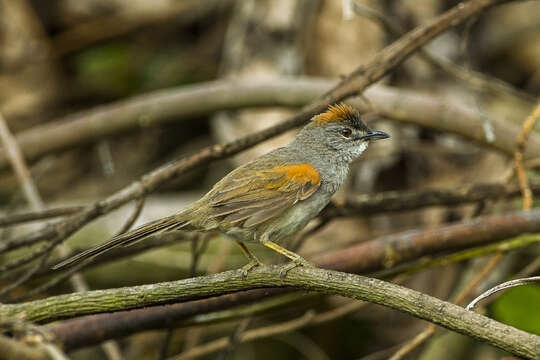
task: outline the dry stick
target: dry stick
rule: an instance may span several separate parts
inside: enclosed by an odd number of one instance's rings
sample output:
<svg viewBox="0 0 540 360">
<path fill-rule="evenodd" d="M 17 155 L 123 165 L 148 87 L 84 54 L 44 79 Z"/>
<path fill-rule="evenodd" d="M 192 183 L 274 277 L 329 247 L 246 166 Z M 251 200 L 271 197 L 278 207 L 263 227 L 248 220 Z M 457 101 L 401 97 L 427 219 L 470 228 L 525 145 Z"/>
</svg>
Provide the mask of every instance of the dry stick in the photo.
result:
<svg viewBox="0 0 540 360">
<path fill-rule="evenodd" d="M 528 138 L 530 133 L 534 127 L 537 120 L 540 116 L 540 103 L 539 101 L 533 110 L 525 120 L 522 127 L 522 130 L 516 140 L 516 148 L 514 154 L 515 166 L 523 198 L 523 210 L 529 210 L 532 205 L 532 194 L 527 176 L 524 169 L 523 162 L 523 154 L 526 147 Z"/>
<path fill-rule="evenodd" d="M 22 275 L 18 275 L 18 277 L 8 285 L 0 289 L 0 297 L 2 297 L 10 292 L 24 283 L 37 273 L 38 271 L 44 267 L 47 262 L 50 255 L 53 249 L 53 246 L 50 246 L 48 250 L 41 254 L 41 259 L 36 263 L 29 269 L 25 269 Z"/>
<path fill-rule="evenodd" d="M 234 349 L 241 340 L 253 318 L 249 317 L 240 320 L 233 330 L 229 336 L 225 337 L 225 346 L 220 349 L 224 350 L 215 358 L 218 360 L 225 360 L 229 359 Z"/>
<path fill-rule="evenodd" d="M 19 148 L 15 139 L 9 129 L 6 121 L 0 112 L 0 137 L 4 150 L 22 188 L 25 197 L 31 208 L 36 211 L 44 209 L 44 205 L 35 185 L 31 178 L 30 172 L 25 163 L 24 158 Z"/>
<path fill-rule="evenodd" d="M 90 110 L 75 114 L 23 131 L 17 135 L 17 140 L 27 160 L 34 160 L 47 154 L 96 142 L 103 138 L 138 128 L 143 129 L 173 121 L 177 123 L 190 120 L 194 117 L 208 115 L 220 110 L 230 110 L 249 107 L 274 106 L 298 107 L 305 105 L 336 84 L 334 79 L 308 78 L 275 78 L 271 80 L 247 81 L 213 81 L 157 91 L 94 108 Z M 484 145 L 492 147 L 504 152 L 513 153 L 515 144 L 512 137 L 519 132 L 518 128 L 507 121 L 495 118 L 490 119 L 496 131 L 495 143 L 488 143 L 483 133 L 476 134 L 476 129 L 484 120 L 484 115 L 478 113 L 477 109 L 456 101 L 438 96 L 378 85 L 367 90 L 366 95 L 379 111 L 389 118 L 456 134 Z M 527 156 L 537 155 L 540 147 L 540 141 L 533 136 Z M 5 154 L 0 151 L 0 169 L 5 168 L 8 164 Z M 369 110 L 365 102 L 355 102 L 359 109 Z"/>
<path fill-rule="evenodd" d="M 312 103 L 288 120 L 262 131 L 224 145 L 215 145 L 207 148 L 196 154 L 157 169 L 135 182 L 105 199 L 88 206 L 78 214 L 58 223 L 19 239 L 15 239 L 15 243 L 26 243 L 51 239 L 57 236 L 61 239 L 65 239 L 90 221 L 112 210 L 133 199 L 155 190 L 160 185 L 181 173 L 212 161 L 235 154 L 271 137 L 305 123 L 309 118 L 325 109 L 328 105 L 342 100 L 348 97 L 360 94 L 369 86 L 379 80 L 410 56 L 415 51 L 439 34 L 448 29 L 494 5 L 504 2 L 504 0 L 470 0 L 451 9 L 422 26 L 416 28 L 395 42 L 378 53 L 365 65 L 358 68 L 318 100 Z"/>
<path fill-rule="evenodd" d="M 401 233 L 382 237 L 317 257 L 313 260 L 317 266 L 349 272 L 361 272 L 365 273 L 378 270 L 387 265 L 397 264 L 431 254 L 466 248 L 523 234 L 540 232 L 540 209 L 531 212 L 479 218 L 434 229 Z M 88 314 L 106 311 L 118 311 L 114 313 L 100 314 L 62 322 L 52 327 L 51 331 L 60 339 L 66 348 L 76 348 L 98 343 L 106 339 L 119 337 L 143 330 L 160 329 L 174 323 L 199 314 L 213 312 L 228 308 L 258 301 L 266 297 L 284 294 L 282 289 L 264 289 L 220 296 L 212 299 L 195 300 L 189 302 L 128 311 L 119 311 L 122 307 L 103 309 L 99 306 L 86 310 Z M 75 309 L 68 317 L 85 315 Z M 59 315 L 51 312 L 51 317 L 43 321 L 50 321 Z"/>
<path fill-rule="evenodd" d="M 530 263 L 524 268 L 516 275 L 516 278 L 526 277 L 537 272 L 540 268 L 540 257 L 538 257 Z"/>
<path fill-rule="evenodd" d="M 317 314 L 312 311 L 308 311 L 303 315 L 295 319 L 280 323 L 261 327 L 246 331 L 238 338 L 238 343 L 244 343 L 258 339 L 265 338 L 301 329 L 312 325 L 316 325 L 335 320 L 356 311 L 367 304 L 366 302 L 352 301 L 347 304 Z M 221 338 L 195 347 L 183 352 L 178 355 L 167 360 L 182 360 L 206 355 L 217 351 L 226 348 L 230 337 L 223 337 Z"/>
<path fill-rule="evenodd" d="M 376 303 L 399 310 L 486 342 L 518 356 L 529 358 L 540 358 L 540 337 L 511 327 L 447 302 L 442 301 L 425 294 L 377 279 L 322 269 L 301 267 L 291 270 L 284 279 L 280 279 L 281 266 L 262 266 L 253 270 L 247 278 L 242 277 L 242 270 L 234 270 L 212 275 L 182 280 L 124 288 L 90 291 L 84 294 L 76 293 L 56 296 L 20 304 L 0 306 L 0 313 L 9 316 L 20 316 L 29 320 L 33 319 L 38 321 L 50 316 L 53 310 L 60 318 L 75 310 L 81 314 L 97 305 L 104 311 L 110 311 L 117 307 L 128 308 L 141 307 L 186 300 L 195 297 L 207 297 L 229 292 L 236 292 L 249 289 L 269 287 L 302 289 L 325 294 L 333 294 Z"/>
<path fill-rule="evenodd" d="M 121 229 L 117 234 L 117 236 L 122 234 L 128 231 L 133 225 L 136 221 L 140 215 L 144 206 L 145 201 L 146 197 L 142 196 L 142 197 L 138 198 L 133 212 L 127 220 Z"/>
<path fill-rule="evenodd" d="M 67 207 L 62 207 L 45 209 L 23 213 L 18 214 L 14 214 L 0 217 L 0 227 L 3 227 L 15 225 L 28 222 L 36 221 L 65 216 L 72 215 L 82 210 L 83 206 L 65 206 Z"/>
<path fill-rule="evenodd" d="M 38 211 L 43 210 L 45 206 L 33 181 L 23 156 L 14 137 L 11 133 L 7 124 L 2 114 L 0 112 L 0 138 L 11 163 L 12 163 L 14 170 L 21 185 L 26 198 L 32 209 Z M 122 359 L 119 347 L 114 341 L 108 341 L 102 345 L 103 349 L 109 359 Z M 87 291 L 89 288 L 82 275 L 75 273 L 69 280 L 71 285 L 75 291 Z M 70 252 L 64 244 L 61 244 L 56 248 L 61 257 L 66 255 Z M 46 262 L 48 256 L 48 252 L 43 254 L 43 259 L 35 269 L 39 270 Z M 63 354 L 59 349 L 54 349 L 55 353 Z M 28 278 L 32 276 L 33 270 L 28 272 Z"/>
</svg>

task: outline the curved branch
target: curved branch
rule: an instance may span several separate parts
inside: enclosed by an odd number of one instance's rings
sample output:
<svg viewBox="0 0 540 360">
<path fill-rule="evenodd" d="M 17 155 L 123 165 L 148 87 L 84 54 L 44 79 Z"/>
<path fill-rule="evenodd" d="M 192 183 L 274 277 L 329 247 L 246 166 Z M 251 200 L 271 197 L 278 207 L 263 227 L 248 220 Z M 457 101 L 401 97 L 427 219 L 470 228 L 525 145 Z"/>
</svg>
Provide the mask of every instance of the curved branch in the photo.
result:
<svg viewBox="0 0 540 360">
<path fill-rule="evenodd" d="M 429 321 L 447 328 L 484 341 L 518 356 L 529 358 L 540 358 L 540 337 L 497 322 L 486 317 L 413 290 L 376 279 L 350 274 L 315 268 L 297 268 L 290 271 L 285 278 L 280 280 L 280 266 L 264 266 L 253 270 L 245 280 L 240 269 L 213 275 L 171 282 L 115 289 L 91 291 L 57 296 L 18 305 L 0 305 L 0 314 L 23 317 L 28 320 L 41 321 L 50 320 L 53 312 L 58 319 L 75 314 L 83 314 L 98 311 L 102 312 L 130 308 L 134 308 L 215 295 L 254 288 L 269 287 L 288 287 L 329 294 L 339 295 L 380 304 Z"/>
</svg>

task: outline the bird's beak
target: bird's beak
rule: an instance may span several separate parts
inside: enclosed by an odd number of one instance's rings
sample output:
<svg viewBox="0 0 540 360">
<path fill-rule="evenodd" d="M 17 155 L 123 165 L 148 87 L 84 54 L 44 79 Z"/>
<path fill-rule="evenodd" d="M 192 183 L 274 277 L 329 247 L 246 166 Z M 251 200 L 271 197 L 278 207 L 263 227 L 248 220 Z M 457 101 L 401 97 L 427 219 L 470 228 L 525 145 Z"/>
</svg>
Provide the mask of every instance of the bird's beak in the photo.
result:
<svg viewBox="0 0 540 360">
<path fill-rule="evenodd" d="M 360 140 L 369 141 L 379 140 L 389 138 L 391 136 L 384 132 L 375 130 L 369 130 L 369 132 L 365 135 L 359 138 Z"/>
</svg>

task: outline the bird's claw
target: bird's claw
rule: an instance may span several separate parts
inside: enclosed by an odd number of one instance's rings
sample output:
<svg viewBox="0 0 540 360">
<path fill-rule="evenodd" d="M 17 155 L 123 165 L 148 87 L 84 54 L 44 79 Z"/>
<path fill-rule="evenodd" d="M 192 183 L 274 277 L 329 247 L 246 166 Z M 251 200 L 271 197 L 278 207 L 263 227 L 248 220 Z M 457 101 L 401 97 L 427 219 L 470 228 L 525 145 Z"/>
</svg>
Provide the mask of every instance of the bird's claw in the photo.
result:
<svg viewBox="0 0 540 360">
<path fill-rule="evenodd" d="M 280 271 L 280 280 L 283 281 L 289 271 L 295 268 L 300 266 L 307 267 L 314 267 L 313 265 L 303 258 L 302 257 L 298 257 L 283 266 Z"/>
<path fill-rule="evenodd" d="M 255 268 L 263 265 L 260 261 L 253 259 L 255 260 L 252 260 L 241 268 L 242 272 L 242 279 L 244 280 L 246 279 L 249 272 Z"/>
</svg>

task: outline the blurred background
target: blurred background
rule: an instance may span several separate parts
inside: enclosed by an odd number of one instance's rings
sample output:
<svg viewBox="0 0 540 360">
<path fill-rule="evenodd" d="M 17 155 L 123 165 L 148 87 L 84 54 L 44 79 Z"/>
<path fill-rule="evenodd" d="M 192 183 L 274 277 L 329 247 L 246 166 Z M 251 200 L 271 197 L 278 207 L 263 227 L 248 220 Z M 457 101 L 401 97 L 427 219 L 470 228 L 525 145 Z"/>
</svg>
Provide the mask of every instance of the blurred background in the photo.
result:
<svg viewBox="0 0 540 360">
<path fill-rule="evenodd" d="M 283 121 L 404 33 L 456 5 L 456 1 L 428 0 L 385 1 L 289 0 L 0 0 L 0 111 L 23 151 L 37 189 L 47 207 L 81 206 L 104 198 L 159 166 L 215 143 L 226 143 Z M 492 116 L 520 128 L 540 95 L 540 1 L 524 1 L 501 5 L 439 36 L 426 47 L 423 56 L 413 56 L 375 86 L 373 98 L 357 101 L 373 111 L 387 114 L 376 119 L 376 128 L 392 134 L 391 140 L 377 143 L 353 166 L 347 183 L 334 198 L 337 204 L 345 202 L 350 195 L 392 191 L 419 191 L 429 188 L 456 188 L 473 184 L 512 182 L 513 158 L 490 146 Z M 331 320 L 241 344 L 200 357 L 242 359 L 384 359 L 425 328 L 427 323 L 377 305 L 367 305 Z M 91 289 L 136 285 L 183 278 L 196 274 L 213 273 L 242 266 L 246 261 L 231 242 L 217 235 L 205 240 L 207 246 L 193 266 L 192 244 L 185 241 L 90 268 L 82 273 Z M 427 229 L 477 216 L 522 209 L 522 199 L 517 198 L 456 206 L 436 206 L 418 210 L 334 219 L 310 235 L 299 252 L 307 259 L 363 241 L 404 230 Z M 310 94 L 290 94 L 261 106 L 237 110 L 193 109 L 189 98 L 172 110 L 159 101 L 145 102 L 148 96 L 160 96 L 208 82 L 273 84 L 295 80 L 314 87 Z M 170 214 L 201 196 L 221 177 L 236 166 L 289 141 L 296 131 L 291 131 L 235 156 L 183 174 L 148 196 L 136 225 Z M 125 359 L 158 359 L 166 342 L 166 358 L 235 332 L 239 319 L 195 326 L 180 326 L 167 334 L 166 329 L 139 333 L 117 340 Z M 410 95 L 422 99 L 466 107 L 484 119 L 485 141 L 474 141 L 434 126 L 419 126 L 397 107 L 390 111 L 376 91 Z M 487 255 L 470 260 L 434 267 L 400 278 L 403 285 L 447 300 L 491 259 Z M 506 291 L 484 310 L 490 317 L 540 335 L 540 286 L 531 285 Z M 501 359 L 504 353 L 453 333 L 441 331 L 404 358 L 411 359 Z M 320 297 L 301 300 L 252 316 L 247 328 L 256 328 L 301 317 L 307 310 L 319 312 L 350 306 L 350 301 L 339 297 Z M 134 210 L 131 204 L 104 216 L 75 234 L 67 243 L 71 249 L 82 249 L 114 235 Z M 540 249 L 537 245 L 509 252 L 476 289 L 478 293 L 517 274 L 537 259 Z M 0 154 L 0 203 L 4 216 L 30 210 L 5 154 Z M 40 223 L 3 228 L 2 239 L 14 238 L 41 227 Z M 73 359 L 106 358 L 99 345 L 69 352 Z M 46 279 L 38 278 L 13 289 L 9 295 L 14 297 L 40 285 Z M 256 245 L 252 250 L 268 263 L 282 260 Z M 28 248 L 0 255 L 0 263 L 28 253 Z M 121 106 L 140 102 L 147 104 L 123 117 Z M 68 284 L 62 284 L 32 298 L 69 291 Z M 110 106 L 121 110 L 93 124 L 91 118 L 109 110 Z M 531 182 L 540 180 L 534 168 L 526 171 Z M 528 275 L 539 274 L 537 267 Z"/>
</svg>

